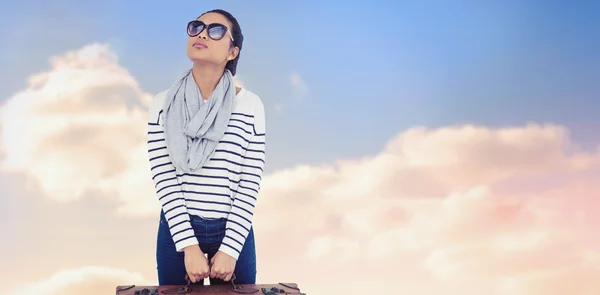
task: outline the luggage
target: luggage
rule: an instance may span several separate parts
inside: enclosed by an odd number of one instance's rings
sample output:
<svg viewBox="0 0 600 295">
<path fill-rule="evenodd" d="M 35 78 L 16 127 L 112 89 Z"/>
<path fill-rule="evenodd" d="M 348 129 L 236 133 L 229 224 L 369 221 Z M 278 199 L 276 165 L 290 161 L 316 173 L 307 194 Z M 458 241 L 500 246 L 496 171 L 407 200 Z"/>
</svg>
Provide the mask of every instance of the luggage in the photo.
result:
<svg viewBox="0 0 600 295">
<path fill-rule="evenodd" d="M 188 285 L 176 286 L 137 286 L 133 285 L 125 286 L 118 286 L 116 289 L 116 295 L 161 295 L 178 294 L 201 295 L 236 295 L 243 294 L 266 295 L 307 295 L 304 293 L 300 292 L 300 288 L 294 283 L 262 284 L 244 284 L 236 285 L 232 277 L 231 284 L 223 285 L 210 285 L 206 286 L 200 285 L 192 285 L 188 278 Z"/>
</svg>

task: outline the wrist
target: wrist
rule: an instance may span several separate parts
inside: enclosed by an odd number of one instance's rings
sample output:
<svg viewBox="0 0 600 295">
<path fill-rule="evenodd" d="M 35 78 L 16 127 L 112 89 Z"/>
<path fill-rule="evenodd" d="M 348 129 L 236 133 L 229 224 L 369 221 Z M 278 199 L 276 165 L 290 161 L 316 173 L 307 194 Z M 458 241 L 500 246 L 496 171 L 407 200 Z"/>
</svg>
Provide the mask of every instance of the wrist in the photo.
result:
<svg viewBox="0 0 600 295">
<path fill-rule="evenodd" d="M 183 249 L 184 253 L 187 253 L 194 252 L 198 251 L 203 254 L 201 249 L 200 248 L 198 244 L 196 244 L 188 246 Z"/>
</svg>

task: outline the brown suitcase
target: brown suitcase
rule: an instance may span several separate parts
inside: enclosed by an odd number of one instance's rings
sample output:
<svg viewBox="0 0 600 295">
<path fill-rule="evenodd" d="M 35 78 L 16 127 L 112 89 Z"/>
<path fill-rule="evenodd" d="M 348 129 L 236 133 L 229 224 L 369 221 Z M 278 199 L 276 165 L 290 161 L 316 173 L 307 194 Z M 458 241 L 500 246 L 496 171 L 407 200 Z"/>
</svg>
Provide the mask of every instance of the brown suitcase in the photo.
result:
<svg viewBox="0 0 600 295">
<path fill-rule="evenodd" d="M 161 295 L 178 294 L 201 295 L 236 295 L 243 294 L 266 295 L 293 295 L 307 295 L 301 292 L 297 284 L 293 283 L 263 284 L 242 284 L 238 285 L 234 283 L 235 278 L 232 277 L 231 284 L 223 285 L 210 285 L 206 286 L 198 285 L 192 285 L 188 279 L 187 285 L 177 286 L 137 286 L 133 285 L 125 286 L 118 286 L 116 289 L 116 295 Z"/>
</svg>

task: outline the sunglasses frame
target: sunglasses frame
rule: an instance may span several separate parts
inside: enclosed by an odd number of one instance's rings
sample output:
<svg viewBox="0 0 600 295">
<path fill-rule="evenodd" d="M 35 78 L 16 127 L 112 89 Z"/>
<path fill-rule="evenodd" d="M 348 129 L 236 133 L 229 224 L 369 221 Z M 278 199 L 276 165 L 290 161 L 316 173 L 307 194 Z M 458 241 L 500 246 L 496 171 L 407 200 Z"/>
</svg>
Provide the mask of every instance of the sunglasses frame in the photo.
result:
<svg viewBox="0 0 600 295">
<path fill-rule="evenodd" d="M 193 20 L 189 22 L 188 22 L 186 30 L 189 37 L 196 37 L 200 35 L 204 30 L 207 30 L 207 36 L 211 39 L 217 41 L 221 40 L 227 34 L 230 38 L 233 43 L 234 39 L 228 27 L 223 24 L 219 23 L 215 23 L 207 24 L 199 20 Z M 217 39 L 210 36 L 209 30 L 215 27 L 222 27 L 225 31 L 225 35 L 224 33 L 222 37 Z M 196 34 L 190 34 L 190 26 L 193 24 L 200 24 L 203 26 L 201 30 Z"/>
</svg>

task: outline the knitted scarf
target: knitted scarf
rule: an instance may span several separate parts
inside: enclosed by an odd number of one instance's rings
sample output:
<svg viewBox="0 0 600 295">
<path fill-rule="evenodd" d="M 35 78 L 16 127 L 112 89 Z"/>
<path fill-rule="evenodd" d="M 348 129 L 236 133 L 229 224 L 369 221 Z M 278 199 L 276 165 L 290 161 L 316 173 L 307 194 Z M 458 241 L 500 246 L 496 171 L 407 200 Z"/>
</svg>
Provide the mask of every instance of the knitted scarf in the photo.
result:
<svg viewBox="0 0 600 295">
<path fill-rule="evenodd" d="M 190 70 L 176 81 L 168 91 L 163 105 L 164 127 L 164 132 L 167 150 L 174 166 L 185 173 L 193 172 L 199 169 L 206 163 L 213 152 L 218 142 L 223 136 L 228 124 L 231 115 L 233 102 L 236 92 L 232 74 L 229 70 L 225 71 L 214 91 L 207 101 L 204 100 Z"/>
</svg>

